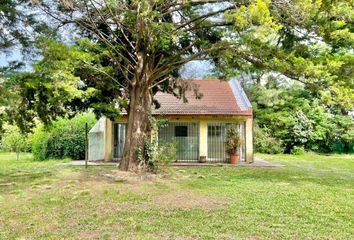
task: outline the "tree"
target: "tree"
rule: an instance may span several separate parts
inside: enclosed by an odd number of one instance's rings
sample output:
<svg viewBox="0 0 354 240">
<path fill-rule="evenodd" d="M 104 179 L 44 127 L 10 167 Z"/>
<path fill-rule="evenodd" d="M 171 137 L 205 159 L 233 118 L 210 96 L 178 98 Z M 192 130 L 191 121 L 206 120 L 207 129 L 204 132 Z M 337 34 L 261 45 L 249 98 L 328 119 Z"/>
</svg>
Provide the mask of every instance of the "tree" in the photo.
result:
<svg viewBox="0 0 354 240">
<path fill-rule="evenodd" d="M 255 142 L 256 150 L 260 152 L 271 153 L 292 153 L 294 148 L 304 148 L 312 151 L 329 153 L 335 151 L 349 153 L 353 151 L 354 140 L 352 128 L 354 128 L 353 116 L 350 116 L 348 113 L 342 114 L 339 106 L 326 105 L 324 101 L 319 96 L 308 89 L 303 85 L 298 83 L 291 83 L 284 84 L 280 79 L 272 79 L 263 84 L 257 85 L 246 83 L 246 90 L 253 106 L 255 119 Z"/>
<path fill-rule="evenodd" d="M 57 37 L 55 41 L 41 40 L 38 46 L 43 56 L 42 60 L 34 66 L 34 73 L 10 76 L 22 100 L 19 109 L 30 114 L 15 114 L 18 119 L 35 114 L 45 122 L 49 122 L 57 116 L 70 115 L 87 108 L 92 108 L 97 115 L 103 114 L 113 119 L 125 111 L 128 115 L 127 136 L 120 168 L 124 170 L 134 169 L 138 165 L 137 149 L 144 149 L 144 139 L 149 138 L 150 132 L 147 113 L 154 103 L 157 108 L 160 104 L 154 100 L 154 94 L 159 91 L 167 92 L 186 100 L 184 94 L 187 89 L 193 89 L 197 97 L 201 97 L 196 88 L 187 82 L 178 80 L 178 70 L 186 63 L 196 60 L 208 60 L 215 63 L 221 73 L 235 75 L 242 71 L 266 71 L 303 82 L 318 92 L 330 93 L 329 99 L 336 99 L 336 92 L 347 93 L 340 97 L 352 102 L 353 85 L 351 64 L 354 60 L 349 50 L 353 40 L 352 25 L 352 10 L 349 3 L 343 0 L 336 1 L 336 3 L 303 1 L 280 1 L 254 0 L 246 1 L 200 0 L 173 0 L 169 1 L 157 0 L 107 0 L 103 1 L 71 0 L 63 0 L 54 5 L 52 1 L 35 1 L 36 6 L 57 22 L 58 26 L 69 25 L 73 26 L 73 32 L 81 36 L 74 45 L 68 46 L 59 42 Z M 333 91 L 333 88 L 347 91 Z"/>
<path fill-rule="evenodd" d="M 6 129 L 4 138 L 2 140 L 4 147 L 12 152 L 16 152 L 17 160 L 19 160 L 20 153 L 25 151 L 28 150 L 28 144 L 27 137 L 21 133 L 18 127 L 14 126 L 7 126 Z"/>
<path fill-rule="evenodd" d="M 271 74 L 279 79 L 294 80 L 306 84 L 307 88 L 315 93 L 332 106 L 337 106 L 343 114 L 354 108 L 354 84 L 353 80 L 354 72 L 352 66 L 354 62 L 354 56 L 351 51 L 354 42 L 353 9 L 349 1 L 321 1 L 314 3 L 308 0 L 302 1 L 264 1 L 258 0 L 248 6 L 243 6 L 227 15 L 235 22 L 234 31 L 230 31 L 230 38 L 234 39 L 237 49 L 233 48 L 218 63 L 221 70 L 231 75 L 245 72 L 267 74 Z"/>
<path fill-rule="evenodd" d="M 41 13 L 36 10 L 33 5 L 31 0 L 1 0 L 0 9 L 0 52 L 4 52 L 9 55 L 14 50 L 10 48 L 15 47 L 24 51 L 28 54 L 33 48 L 33 44 L 35 41 L 36 37 L 45 34 L 52 34 L 53 31 L 47 21 L 43 21 L 43 15 L 41 21 L 40 15 Z"/>
<path fill-rule="evenodd" d="M 0 50 L 6 49 L 14 45 L 16 41 L 26 44 L 26 38 L 23 34 L 20 27 L 21 23 L 19 22 L 24 21 L 22 12 L 16 8 L 17 4 L 24 1 L 8 0 L 2 0 L 0 7 Z"/>
<path fill-rule="evenodd" d="M 5 122 L 10 122 L 12 117 L 8 115 L 8 109 L 12 106 L 15 110 L 19 103 L 14 99 L 18 100 L 18 96 L 9 90 L 11 89 L 7 80 L 6 74 L 23 71 L 25 63 L 38 56 L 34 45 L 38 36 L 51 36 L 55 33 L 55 29 L 51 28 L 50 22 L 43 19 L 43 14 L 34 7 L 31 0 L 0 0 L 0 59 L 5 57 L 4 61 L 8 65 L 0 68 L 0 141 L 3 131 L 4 131 L 3 126 Z M 15 57 L 16 61 L 7 61 L 7 57 L 12 55 Z M 23 126 L 19 127 L 23 130 Z M 31 115 L 27 120 L 33 116 Z"/>
<path fill-rule="evenodd" d="M 14 77 L 16 85 L 22 85 L 21 89 L 27 89 L 19 94 L 29 101 L 24 101 L 26 110 L 41 110 L 39 117 L 46 122 L 50 116 L 65 114 L 74 101 L 74 108 L 80 108 L 92 107 L 97 114 L 102 114 L 114 118 L 119 115 L 122 109 L 128 112 L 128 122 L 126 142 L 121 168 L 125 170 L 134 168 L 137 164 L 137 148 L 143 148 L 144 139 L 149 138 L 149 130 L 147 114 L 153 102 L 158 105 L 152 96 L 158 91 L 166 91 L 183 98 L 184 92 L 192 87 L 186 82 L 178 81 L 178 69 L 184 64 L 192 60 L 210 58 L 212 52 L 214 54 L 228 47 L 227 41 L 222 40 L 221 27 L 231 25 L 227 22 L 214 23 L 207 18 L 219 15 L 230 9 L 234 9 L 237 5 L 221 6 L 216 10 L 205 13 L 196 12 L 204 5 L 223 1 L 192 1 L 188 2 L 174 1 L 169 2 L 161 1 L 108 1 L 103 4 L 92 1 L 66 1 L 59 4 L 60 11 L 44 3 L 37 6 L 62 24 L 73 23 L 77 25 L 81 33 L 89 38 L 78 41 L 76 47 L 67 47 L 54 43 L 48 43 L 42 48 L 44 58 L 35 68 L 35 73 Z M 69 91 L 78 80 L 82 81 L 81 88 L 77 91 Z M 67 85 L 56 86 L 48 84 L 59 80 Z M 72 12 L 81 12 L 74 16 Z M 86 101 L 81 101 L 84 96 Z"/>
</svg>

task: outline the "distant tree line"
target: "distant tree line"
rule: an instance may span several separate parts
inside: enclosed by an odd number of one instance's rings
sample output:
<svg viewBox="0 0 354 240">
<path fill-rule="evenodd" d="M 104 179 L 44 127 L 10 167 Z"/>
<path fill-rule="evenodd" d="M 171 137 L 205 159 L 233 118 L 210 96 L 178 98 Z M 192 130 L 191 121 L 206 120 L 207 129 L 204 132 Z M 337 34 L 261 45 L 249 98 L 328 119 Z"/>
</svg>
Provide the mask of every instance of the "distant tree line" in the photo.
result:
<svg viewBox="0 0 354 240">
<path fill-rule="evenodd" d="M 326 98 L 321 98 L 320 95 L 313 92 L 308 88 L 298 83 L 289 82 L 285 84 L 277 79 L 270 77 L 265 84 L 243 81 L 254 108 L 255 120 L 255 143 L 256 151 L 266 153 L 300 153 L 305 150 L 328 153 L 330 152 L 343 153 L 354 153 L 354 119 L 349 110 L 328 102 Z"/>
</svg>

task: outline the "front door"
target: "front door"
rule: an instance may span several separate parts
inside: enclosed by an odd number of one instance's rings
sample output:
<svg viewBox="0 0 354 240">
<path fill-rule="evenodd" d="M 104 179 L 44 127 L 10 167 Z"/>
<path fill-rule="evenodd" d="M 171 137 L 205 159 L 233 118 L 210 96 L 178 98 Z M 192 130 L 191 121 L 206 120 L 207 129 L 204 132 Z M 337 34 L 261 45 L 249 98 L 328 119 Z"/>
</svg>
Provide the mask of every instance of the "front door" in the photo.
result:
<svg viewBox="0 0 354 240">
<path fill-rule="evenodd" d="M 208 154 L 207 159 L 208 161 L 223 162 L 228 162 L 229 155 L 226 152 L 226 138 L 228 126 L 233 123 L 213 122 L 208 124 Z M 240 134 L 241 140 L 243 143 L 245 140 L 245 121 L 238 124 L 237 130 L 238 130 Z M 245 151 L 245 146 L 246 145 L 242 144 L 239 150 L 239 157 L 240 161 L 244 161 Z"/>
<path fill-rule="evenodd" d="M 208 125 L 208 154 L 207 159 L 208 161 L 223 162 L 227 160 L 227 156 L 225 147 L 226 137 L 227 128 L 227 124 L 223 123 L 211 123 L 209 124 Z"/>
</svg>

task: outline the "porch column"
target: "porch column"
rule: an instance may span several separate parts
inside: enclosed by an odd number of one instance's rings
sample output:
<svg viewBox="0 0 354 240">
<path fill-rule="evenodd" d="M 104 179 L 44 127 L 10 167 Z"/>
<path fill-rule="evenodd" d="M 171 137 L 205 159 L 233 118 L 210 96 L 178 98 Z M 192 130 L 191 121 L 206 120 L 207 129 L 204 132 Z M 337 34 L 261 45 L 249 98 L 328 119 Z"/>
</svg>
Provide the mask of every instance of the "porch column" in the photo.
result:
<svg viewBox="0 0 354 240">
<path fill-rule="evenodd" d="M 112 154 L 112 144 L 113 146 L 112 137 L 113 133 L 112 128 L 113 130 L 113 124 L 111 120 L 107 118 L 106 117 L 105 128 L 105 142 L 104 147 L 105 145 L 104 154 L 104 160 L 106 161 L 110 161 L 113 159 Z"/>
<path fill-rule="evenodd" d="M 208 131 L 207 122 L 202 120 L 201 120 L 199 124 L 199 132 L 200 136 L 199 141 L 199 155 L 202 156 L 207 157 L 207 137 Z"/>
<path fill-rule="evenodd" d="M 254 152 L 253 145 L 253 118 L 251 117 L 246 119 L 245 130 L 245 140 L 246 154 L 245 158 L 246 162 L 251 163 L 253 162 L 253 150 Z"/>
</svg>

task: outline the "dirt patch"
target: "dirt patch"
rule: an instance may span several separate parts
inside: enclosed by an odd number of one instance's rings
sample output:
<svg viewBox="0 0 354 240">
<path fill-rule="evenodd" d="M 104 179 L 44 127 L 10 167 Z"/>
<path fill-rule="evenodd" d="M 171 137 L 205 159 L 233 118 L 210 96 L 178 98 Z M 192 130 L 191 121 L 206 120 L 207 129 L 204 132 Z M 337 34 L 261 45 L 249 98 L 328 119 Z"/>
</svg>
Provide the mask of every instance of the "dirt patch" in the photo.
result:
<svg viewBox="0 0 354 240">
<path fill-rule="evenodd" d="M 200 193 L 198 193 L 188 190 L 173 188 L 161 189 L 157 189 L 153 186 L 158 183 L 163 185 L 167 184 L 168 185 L 178 182 L 178 180 L 171 177 L 162 177 L 164 176 L 148 173 L 142 173 L 126 172 L 117 170 L 111 172 L 108 174 L 101 174 L 98 176 L 117 181 L 127 182 L 128 184 L 121 185 L 119 189 L 122 192 L 132 192 L 139 195 L 149 196 L 149 200 L 142 203 L 137 203 L 133 204 L 129 203 L 125 203 L 121 204 L 121 207 L 132 210 L 139 209 L 146 209 L 154 207 L 159 207 L 169 209 L 177 208 L 184 209 L 221 209 L 227 207 L 231 201 L 230 199 L 223 197 Z M 147 187 L 151 184 L 151 188 Z"/>
<path fill-rule="evenodd" d="M 219 209 L 227 207 L 230 203 L 230 199 L 222 197 L 203 194 L 199 194 L 184 190 L 176 190 L 178 191 L 171 192 L 167 194 L 161 195 L 153 200 L 153 204 L 165 208 L 172 208 L 193 209 Z"/>
<path fill-rule="evenodd" d="M 227 207 L 231 203 L 230 199 L 222 197 L 200 194 L 193 193 L 188 191 L 178 191 L 176 192 L 164 194 L 146 201 L 137 203 L 119 203 L 119 204 L 107 202 L 104 209 L 100 210 L 101 215 L 103 212 L 108 213 L 113 211 L 122 210 L 127 210 L 138 211 L 147 210 L 152 208 L 175 209 L 184 209 L 188 210 L 195 209 L 209 210 L 218 209 L 223 209 Z"/>
<path fill-rule="evenodd" d="M 110 207 L 108 202 L 106 202 L 106 208 L 114 211 L 119 209 L 142 210 L 153 208 L 177 209 L 222 209 L 228 207 L 231 202 L 231 199 L 225 197 L 191 191 L 186 189 L 179 189 L 177 186 L 173 187 L 177 180 L 161 178 L 157 176 L 153 180 L 137 181 L 130 180 L 125 184 L 120 185 L 117 189 L 120 194 L 134 193 L 138 196 L 144 196 L 147 198 L 139 202 L 132 203 L 128 202 L 117 204 L 113 203 Z M 124 173 L 128 176 L 135 176 L 133 173 Z"/>
<path fill-rule="evenodd" d="M 127 182 L 125 181 L 133 182 L 146 181 L 150 181 L 154 180 L 158 177 L 160 177 L 158 175 L 146 172 L 139 173 L 123 171 L 116 170 L 109 173 L 107 173 L 99 174 L 100 177 L 102 177 L 118 182 Z"/>
<path fill-rule="evenodd" d="M 76 239 L 89 239 L 93 240 L 94 239 L 98 239 L 96 240 L 102 239 L 101 236 L 102 238 L 101 234 L 102 235 L 101 231 L 97 230 L 83 230 L 79 232 L 78 232 L 76 237 L 78 238 Z"/>
</svg>

